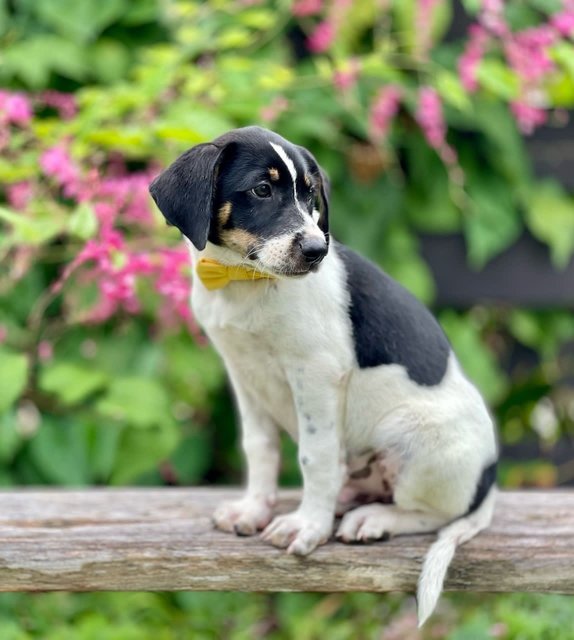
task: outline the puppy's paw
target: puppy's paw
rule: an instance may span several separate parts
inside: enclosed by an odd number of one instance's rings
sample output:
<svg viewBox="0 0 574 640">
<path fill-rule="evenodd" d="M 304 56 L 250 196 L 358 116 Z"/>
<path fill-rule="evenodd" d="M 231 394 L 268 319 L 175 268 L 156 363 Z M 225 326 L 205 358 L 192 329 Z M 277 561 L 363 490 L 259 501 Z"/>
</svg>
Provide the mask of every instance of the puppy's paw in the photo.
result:
<svg viewBox="0 0 574 640">
<path fill-rule="evenodd" d="M 289 514 L 276 517 L 261 535 L 263 540 L 281 548 L 287 548 L 287 553 L 299 555 L 308 555 L 318 546 L 327 542 L 331 534 L 332 528 L 332 522 L 330 518 L 323 522 L 314 518 L 313 519 L 297 511 L 296 511 Z"/>
<path fill-rule="evenodd" d="M 215 511 L 213 515 L 213 522 L 217 528 L 227 532 L 235 533 L 242 536 L 254 535 L 258 531 L 263 529 L 270 523 L 272 516 L 272 501 L 261 498 L 255 498 L 245 497 L 236 501 L 222 503 Z"/>
<path fill-rule="evenodd" d="M 385 505 L 376 503 L 363 506 L 356 508 L 349 512 L 344 516 L 335 536 L 345 542 L 371 542 L 376 540 L 387 539 L 390 537 L 396 518 L 392 511 Z"/>
</svg>

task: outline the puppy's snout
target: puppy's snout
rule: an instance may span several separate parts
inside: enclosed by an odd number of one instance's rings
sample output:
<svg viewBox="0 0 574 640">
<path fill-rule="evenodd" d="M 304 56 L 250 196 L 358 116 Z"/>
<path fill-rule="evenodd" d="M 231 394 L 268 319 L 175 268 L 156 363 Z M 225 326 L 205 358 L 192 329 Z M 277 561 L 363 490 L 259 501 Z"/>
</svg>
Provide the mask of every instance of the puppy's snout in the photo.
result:
<svg viewBox="0 0 574 640">
<path fill-rule="evenodd" d="M 302 254 L 306 262 L 311 263 L 317 263 L 321 261 L 327 253 L 328 249 L 325 239 L 315 236 L 303 236 L 298 243 Z"/>
</svg>

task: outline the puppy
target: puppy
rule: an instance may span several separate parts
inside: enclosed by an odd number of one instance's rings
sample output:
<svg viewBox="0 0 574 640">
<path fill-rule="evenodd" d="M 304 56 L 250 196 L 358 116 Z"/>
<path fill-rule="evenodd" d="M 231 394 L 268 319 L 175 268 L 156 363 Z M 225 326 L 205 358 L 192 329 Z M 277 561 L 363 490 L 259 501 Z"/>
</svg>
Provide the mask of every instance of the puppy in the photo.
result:
<svg viewBox="0 0 574 640">
<path fill-rule="evenodd" d="M 494 507 L 497 446 L 492 420 L 480 394 L 464 374 L 439 325 L 423 305 L 376 266 L 329 237 L 327 179 L 310 152 L 259 126 L 230 131 L 212 142 L 190 148 L 150 185 L 150 192 L 169 223 L 178 227 L 188 240 L 194 265 L 192 300 L 193 312 L 224 360 L 236 396 L 242 425 L 242 442 L 247 461 L 247 489 L 241 500 L 219 506 L 213 517 L 217 528 L 245 536 L 263 530 L 262 539 L 293 554 L 307 555 L 331 537 L 335 515 L 343 515 L 336 536 L 345 542 L 367 542 L 395 535 L 440 531 L 426 557 L 418 586 L 419 624 L 423 624 L 435 608 L 455 548 L 489 525 Z M 304 483 L 301 503 L 294 512 L 273 518 L 279 463 L 279 431 L 282 427 L 298 442 L 298 456 Z"/>
</svg>

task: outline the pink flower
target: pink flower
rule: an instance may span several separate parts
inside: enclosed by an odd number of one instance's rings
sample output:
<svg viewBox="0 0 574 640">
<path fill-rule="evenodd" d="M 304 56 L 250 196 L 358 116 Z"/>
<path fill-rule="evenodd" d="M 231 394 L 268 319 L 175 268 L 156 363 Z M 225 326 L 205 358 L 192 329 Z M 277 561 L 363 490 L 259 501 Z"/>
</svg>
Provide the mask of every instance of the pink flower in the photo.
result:
<svg viewBox="0 0 574 640">
<path fill-rule="evenodd" d="M 72 161 L 66 148 L 62 146 L 56 146 L 50 148 L 43 153 L 40 159 L 40 165 L 45 175 L 54 178 L 59 185 L 65 188 L 65 193 L 70 196 L 75 195 L 77 191 L 79 176 L 79 172 L 76 166 Z"/>
<path fill-rule="evenodd" d="M 40 95 L 40 99 L 45 105 L 56 109 L 62 119 L 67 120 L 73 118 L 77 111 L 77 106 L 75 98 L 73 94 L 64 93 L 53 90 L 47 90 Z"/>
<path fill-rule="evenodd" d="M 564 11 L 550 17 L 550 23 L 562 36 L 571 37 L 574 33 L 574 11 Z"/>
<path fill-rule="evenodd" d="M 425 86 L 420 88 L 419 93 L 419 99 L 417 111 L 415 117 L 421 128 L 426 139 L 430 146 L 438 150 L 445 144 L 446 132 L 446 125 L 444 120 L 441 101 L 437 92 L 431 87 Z"/>
<path fill-rule="evenodd" d="M 274 123 L 280 115 L 289 107 L 289 101 L 283 96 L 278 96 L 273 99 L 271 103 L 260 109 L 260 116 L 263 121 L 267 123 Z"/>
<path fill-rule="evenodd" d="M 554 70 L 555 66 L 549 54 L 549 48 L 557 41 L 557 33 L 550 27 L 543 25 L 542 26 L 525 30 L 516 34 L 505 42 L 504 48 L 507 60 L 511 67 L 520 77 L 523 81 L 529 84 L 540 81 L 545 75 Z"/>
<path fill-rule="evenodd" d="M 6 192 L 8 202 L 11 207 L 17 210 L 25 210 L 33 194 L 33 190 L 31 182 L 27 181 L 16 183 L 7 187 Z"/>
<path fill-rule="evenodd" d="M 314 53 L 321 53 L 326 51 L 330 47 L 334 40 L 335 36 L 335 29 L 333 23 L 327 20 L 325 20 L 317 25 L 317 26 L 313 32 L 309 37 L 307 41 L 307 45 L 310 51 Z"/>
<path fill-rule="evenodd" d="M 482 0 L 482 4 L 480 16 L 479 18 L 482 25 L 491 33 L 499 37 L 503 37 L 509 33 L 509 29 L 506 23 L 504 13 L 504 4 L 503 0 Z"/>
<path fill-rule="evenodd" d="M 1 324 L 0 325 L 0 344 L 4 343 L 7 337 L 8 333 L 7 329 L 6 329 L 5 325 Z"/>
<path fill-rule="evenodd" d="M 292 12 L 294 16 L 301 17 L 309 16 L 314 15 L 320 13 L 322 8 L 323 0 L 297 0 L 292 7 Z"/>
<path fill-rule="evenodd" d="M 474 92 L 478 88 L 477 75 L 477 71 L 489 40 L 488 33 L 479 25 L 474 24 L 469 29 L 469 37 L 466 45 L 465 50 L 458 60 L 458 70 L 462 85 L 468 92 Z"/>
<path fill-rule="evenodd" d="M 23 94 L 4 91 L 0 91 L 0 114 L 4 112 L 4 117 L 7 122 L 17 124 L 22 126 L 28 124 L 32 117 L 32 109 L 28 98 Z"/>
<path fill-rule="evenodd" d="M 336 88 L 341 91 L 347 91 L 356 85 L 360 70 L 359 62 L 355 59 L 349 59 L 345 67 L 334 72 L 333 79 L 333 83 Z"/>
<path fill-rule="evenodd" d="M 524 134 L 528 135 L 532 133 L 536 127 L 540 126 L 546 122 L 547 118 L 547 112 L 541 108 L 532 106 L 522 101 L 513 101 L 510 106 L 513 114 L 516 119 L 520 129 Z"/>
<path fill-rule="evenodd" d="M 402 94 L 401 88 L 393 85 L 388 85 L 379 90 L 370 108 L 369 121 L 369 135 L 374 141 L 379 143 L 384 141 L 387 136 L 391 123 L 398 111 Z"/>
<path fill-rule="evenodd" d="M 52 343 L 46 340 L 42 340 L 38 345 L 37 351 L 38 357 L 40 361 L 45 362 L 50 361 L 53 357 L 53 347 Z"/>
</svg>

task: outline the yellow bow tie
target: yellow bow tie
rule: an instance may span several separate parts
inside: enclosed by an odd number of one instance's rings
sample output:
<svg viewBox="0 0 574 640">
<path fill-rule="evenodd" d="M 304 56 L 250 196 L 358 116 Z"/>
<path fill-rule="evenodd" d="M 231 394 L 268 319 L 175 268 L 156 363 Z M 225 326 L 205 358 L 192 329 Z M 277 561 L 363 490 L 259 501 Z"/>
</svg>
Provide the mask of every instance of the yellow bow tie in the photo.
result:
<svg viewBox="0 0 574 640">
<path fill-rule="evenodd" d="M 204 286 L 209 290 L 214 290 L 225 287 L 231 281 L 250 281 L 262 279 L 276 279 L 273 275 L 265 273 L 250 267 L 240 266 L 230 266 L 222 264 L 212 259 L 206 258 L 202 258 L 197 262 L 196 271 Z"/>
</svg>

